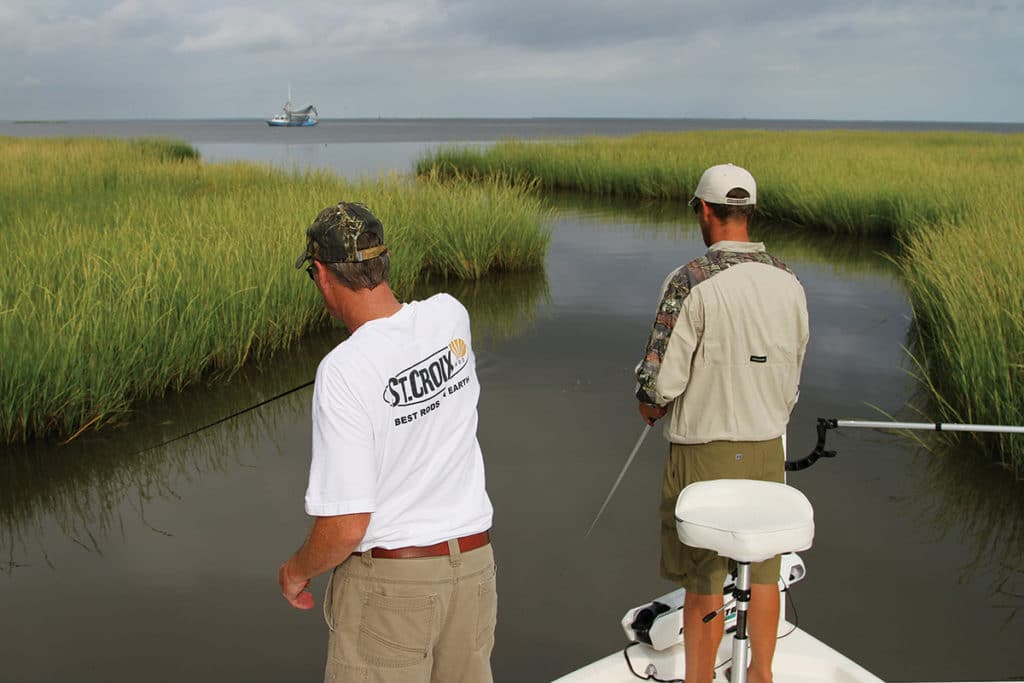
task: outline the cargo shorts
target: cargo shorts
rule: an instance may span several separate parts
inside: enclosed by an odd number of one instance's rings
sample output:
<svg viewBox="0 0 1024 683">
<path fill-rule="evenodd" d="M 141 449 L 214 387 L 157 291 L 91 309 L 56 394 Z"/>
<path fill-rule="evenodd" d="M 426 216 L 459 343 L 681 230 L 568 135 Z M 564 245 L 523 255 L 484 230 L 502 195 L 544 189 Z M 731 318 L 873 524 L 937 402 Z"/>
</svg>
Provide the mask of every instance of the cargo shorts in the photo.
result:
<svg viewBox="0 0 1024 683">
<path fill-rule="evenodd" d="M 368 552 L 349 558 L 332 572 L 324 600 L 324 616 L 330 630 L 325 683 L 490 683 L 493 679 L 490 664 L 497 614 L 496 569 L 491 545 L 460 553 L 456 543 L 448 556 L 407 559 L 379 559 Z"/>
<path fill-rule="evenodd" d="M 684 546 L 679 539 L 676 527 L 675 512 L 676 501 L 683 488 L 691 483 L 717 479 L 749 479 L 785 483 L 785 456 L 781 437 L 769 441 L 749 442 L 713 442 L 702 444 L 671 444 L 664 475 L 660 512 L 662 553 L 661 562 L 661 575 L 697 595 L 714 595 L 722 592 L 726 577 L 735 562 L 720 556 L 715 551 Z M 751 563 L 751 582 L 755 584 L 775 584 L 779 577 L 781 559 L 777 556 L 763 562 Z"/>
</svg>

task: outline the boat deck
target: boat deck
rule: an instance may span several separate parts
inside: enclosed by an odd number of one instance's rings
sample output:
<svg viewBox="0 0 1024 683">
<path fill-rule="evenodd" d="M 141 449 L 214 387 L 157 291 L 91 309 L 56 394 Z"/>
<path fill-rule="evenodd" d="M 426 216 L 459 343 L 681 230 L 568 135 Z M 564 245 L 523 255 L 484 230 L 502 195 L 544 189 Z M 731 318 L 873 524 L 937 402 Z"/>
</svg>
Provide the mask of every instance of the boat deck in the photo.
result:
<svg viewBox="0 0 1024 683">
<path fill-rule="evenodd" d="M 774 680 L 778 683 L 884 683 L 884 681 L 822 642 L 788 622 L 781 622 L 779 634 L 788 634 L 779 639 L 773 666 Z M 628 649 L 629 658 L 635 674 L 630 672 L 622 650 L 557 679 L 555 683 L 634 683 L 650 674 L 664 681 L 684 678 L 684 655 L 682 644 L 658 652 L 643 643 Z M 732 639 L 726 636 L 719 651 L 716 680 L 728 681 L 726 672 L 731 655 Z M 648 666 L 653 666 L 656 670 L 648 670 Z"/>
</svg>

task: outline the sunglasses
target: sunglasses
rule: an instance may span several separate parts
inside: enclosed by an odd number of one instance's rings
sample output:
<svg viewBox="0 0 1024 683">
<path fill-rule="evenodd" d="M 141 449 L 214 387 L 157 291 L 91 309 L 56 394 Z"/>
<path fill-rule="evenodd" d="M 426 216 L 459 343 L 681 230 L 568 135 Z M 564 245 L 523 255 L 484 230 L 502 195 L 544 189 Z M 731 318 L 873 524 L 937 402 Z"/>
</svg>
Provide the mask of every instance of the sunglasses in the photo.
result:
<svg viewBox="0 0 1024 683">
<path fill-rule="evenodd" d="M 699 215 L 700 211 L 700 207 L 702 202 L 702 200 L 694 196 L 689 203 L 690 208 L 692 209 L 695 215 Z"/>
<path fill-rule="evenodd" d="M 310 264 L 306 267 L 306 271 L 312 281 L 313 280 L 315 283 L 315 267 L 311 261 Z"/>
</svg>

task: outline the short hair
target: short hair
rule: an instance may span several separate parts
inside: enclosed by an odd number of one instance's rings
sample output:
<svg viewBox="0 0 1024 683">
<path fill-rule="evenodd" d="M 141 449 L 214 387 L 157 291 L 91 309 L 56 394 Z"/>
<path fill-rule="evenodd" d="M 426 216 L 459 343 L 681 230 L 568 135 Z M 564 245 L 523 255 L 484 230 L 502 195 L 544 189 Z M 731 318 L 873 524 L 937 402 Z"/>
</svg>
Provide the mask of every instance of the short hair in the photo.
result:
<svg viewBox="0 0 1024 683">
<path fill-rule="evenodd" d="M 390 266 L 390 255 L 386 252 L 378 256 L 361 262 L 349 262 L 323 263 L 335 279 L 342 285 L 352 290 L 367 289 L 374 289 L 377 285 L 388 282 Z M 362 250 L 381 245 L 381 240 L 377 235 L 371 232 L 363 232 L 357 239 L 357 249 Z"/>
<path fill-rule="evenodd" d="M 755 213 L 756 205 L 751 204 L 743 205 L 718 204 L 706 202 L 717 219 L 724 222 L 734 218 L 742 218 L 749 221 Z M 745 189 L 736 187 L 730 190 L 726 195 L 727 198 L 740 199 L 745 199 L 750 197 L 749 192 Z"/>
</svg>

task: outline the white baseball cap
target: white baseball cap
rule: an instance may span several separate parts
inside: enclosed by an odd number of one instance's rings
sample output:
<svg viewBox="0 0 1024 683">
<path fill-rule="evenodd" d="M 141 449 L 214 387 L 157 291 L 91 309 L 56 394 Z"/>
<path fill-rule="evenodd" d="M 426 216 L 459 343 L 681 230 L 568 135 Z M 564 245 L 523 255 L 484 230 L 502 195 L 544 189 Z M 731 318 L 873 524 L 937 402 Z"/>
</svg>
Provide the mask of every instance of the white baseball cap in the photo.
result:
<svg viewBox="0 0 1024 683">
<path fill-rule="evenodd" d="M 713 204 L 732 205 L 739 206 L 756 204 L 756 183 L 752 175 L 745 169 L 729 163 L 710 167 L 703 174 L 689 204 L 692 208 L 698 198 Z M 726 195 L 734 189 L 742 189 L 749 193 L 749 197 L 739 198 L 731 198 Z"/>
</svg>

